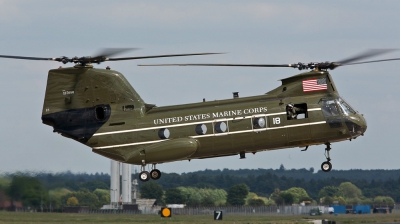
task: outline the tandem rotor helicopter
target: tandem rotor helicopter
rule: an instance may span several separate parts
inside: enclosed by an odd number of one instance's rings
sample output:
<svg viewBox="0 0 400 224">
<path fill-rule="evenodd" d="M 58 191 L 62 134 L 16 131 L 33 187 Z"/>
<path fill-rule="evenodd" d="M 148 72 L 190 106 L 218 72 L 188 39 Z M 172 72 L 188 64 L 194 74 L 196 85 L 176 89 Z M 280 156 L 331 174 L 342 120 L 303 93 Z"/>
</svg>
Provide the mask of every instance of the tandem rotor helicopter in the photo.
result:
<svg viewBox="0 0 400 224">
<path fill-rule="evenodd" d="M 339 94 L 331 76 L 328 71 L 341 66 L 396 60 L 400 58 L 358 62 L 363 59 L 392 51 L 393 50 L 371 50 L 348 59 L 335 62 L 280 64 L 157 64 L 140 66 L 234 66 L 257 67 L 283 67 L 296 68 L 300 70 L 311 69 L 310 71 L 282 79 L 282 85 L 262 95 L 241 98 L 236 94 L 233 99 L 220 100 L 180 105 L 158 107 L 153 104 L 147 104 L 134 89 L 122 74 L 114 70 L 94 68 L 92 64 L 108 61 L 130 60 L 152 58 L 217 54 L 213 53 L 179 54 L 136 57 L 114 58 L 109 57 L 127 49 L 109 49 L 94 57 L 67 57 L 49 58 L 0 55 L 1 58 L 56 61 L 64 63 L 75 63 L 75 67 L 53 69 L 49 71 L 42 113 L 42 123 L 53 127 L 54 131 L 65 137 L 73 139 L 91 148 L 93 152 L 117 161 L 141 166 L 140 180 L 147 181 L 151 178 L 157 181 L 161 176 L 161 172 L 156 168 L 156 164 L 184 160 L 200 159 L 236 155 L 245 158 L 246 153 L 250 153 L 294 147 L 305 147 L 304 152 L 309 146 L 324 144 L 326 161 L 322 163 L 321 168 L 325 173 L 332 169 L 330 154 L 331 143 L 353 139 L 363 135 L 367 128 L 366 119 L 348 104 Z M 153 169 L 149 172 L 145 170 L 146 164 L 151 164 Z"/>
</svg>

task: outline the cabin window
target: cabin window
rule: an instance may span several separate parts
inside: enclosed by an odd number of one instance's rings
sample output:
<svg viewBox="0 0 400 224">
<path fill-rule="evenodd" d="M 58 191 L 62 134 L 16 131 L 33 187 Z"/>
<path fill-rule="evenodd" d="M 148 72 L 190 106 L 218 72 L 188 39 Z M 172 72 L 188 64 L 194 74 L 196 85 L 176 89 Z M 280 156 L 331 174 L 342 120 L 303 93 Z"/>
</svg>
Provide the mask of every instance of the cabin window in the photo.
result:
<svg viewBox="0 0 400 224">
<path fill-rule="evenodd" d="M 170 136 L 170 132 L 167 128 L 163 128 L 159 130 L 158 133 L 159 138 L 164 139 L 168 139 Z"/>
<path fill-rule="evenodd" d="M 125 105 L 122 107 L 123 111 L 130 111 L 134 110 L 134 105 Z"/>
<path fill-rule="evenodd" d="M 255 118 L 253 121 L 253 127 L 256 129 L 260 128 L 264 128 L 266 126 L 266 122 L 265 118 L 261 117 L 257 117 L 259 118 Z"/>
<path fill-rule="evenodd" d="M 286 107 L 287 119 L 290 120 L 303 119 L 308 118 L 307 105 L 306 103 L 298 104 L 289 103 Z"/>
<path fill-rule="evenodd" d="M 226 132 L 227 128 L 227 126 L 225 122 L 217 122 L 215 125 L 215 131 L 219 133 L 223 133 Z"/>
<path fill-rule="evenodd" d="M 204 124 L 198 124 L 195 128 L 196 133 L 199 135 L 203 135 L 207 133 L 207 126 Z"/>
<path fill-rule="evenodd" d="M 322 100 L 322 108 L 321 108 L 323 113 L 325 117 L 336 116 L 340 115 L 339 114 L 339 113 L 335 100 L 331 99 L 333 100 Z"/>
</svg>

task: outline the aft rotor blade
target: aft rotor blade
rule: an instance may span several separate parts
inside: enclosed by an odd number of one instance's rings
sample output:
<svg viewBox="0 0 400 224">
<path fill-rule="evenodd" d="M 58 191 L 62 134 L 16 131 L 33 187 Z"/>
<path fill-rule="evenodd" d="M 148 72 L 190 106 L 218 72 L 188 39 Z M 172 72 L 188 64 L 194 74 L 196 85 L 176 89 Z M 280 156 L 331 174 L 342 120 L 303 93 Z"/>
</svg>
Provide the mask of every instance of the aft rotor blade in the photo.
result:
<svg viewBox="0 0 400 224">
<path fill-rule="evenodd" d="M 104 57 L 107 58 L 114 55 L 123 53 L 124 52 L 135 50 L 137 50 L 140 48 L 102 48 L 99 53 L 95 54 L 97 55 L 92 58 Z"/>
<path fill-rule="evenodd" d="M 384 59 L 380 60 L 366 61 L 362 62 L 350 63 L 344 64 L 341 66 L 350 65 L 355 65 L 360 64 L 373 63 L 380 62 L 391 61 L 400 60 L 400 58 L 394 58 L 390 59 Z"/>
<path fill-rule="evenodd" d="M 224 66 L 243 67 L 295 67 L 298 65 L 296 64 L 140 64 L 137 66 Z"/>
<path fill-rule="evenodd" d="M 49 58 L 33 57 L 17 56 L 4 55 L 0 55 L 0 58 L 8 58 L 17 59 L 32 60 L 45 60 L 56 61 L 56 58 Z"/>
<path fill-rule="evenodd" d="M 115 58 L 107 58 L 104 60 L 108 61 L 112 61 L 129 60 L 135 60 L 142 59 L 157 58 L 172 57 L 189 56 L 205 55 L 220 54 L 224 54 L 222 53 L 193 53 L 189 54 L 173 54 L 161 55 L 145 56 L 133 57 Z"/>
<path fill-rule="evenodd" d="M 340 64 L 340 65 L 349 64 L 349 63 L 361 60 L 367 58 L 379 55 L 391 52 L 391 51 L 395 51 L 398 49 L 373 49 L 349 58 L 339 61 L 336 62 Z"/>
</svg>

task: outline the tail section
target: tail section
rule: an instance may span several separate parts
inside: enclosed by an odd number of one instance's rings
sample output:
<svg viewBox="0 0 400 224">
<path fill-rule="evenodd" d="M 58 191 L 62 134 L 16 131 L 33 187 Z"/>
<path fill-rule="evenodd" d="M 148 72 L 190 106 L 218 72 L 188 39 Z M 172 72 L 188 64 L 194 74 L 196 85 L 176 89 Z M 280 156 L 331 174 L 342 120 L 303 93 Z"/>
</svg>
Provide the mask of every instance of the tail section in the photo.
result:
<svg viewBox="0 0 400 224">
<path fill-rule="evenodd" d="M 115 71 L 106 69 L 95 69 L 91 66 L 77 66 L 70 68 L 66 68 L 54 69 L 49 71 L 45 96 L 42 114 L 42 123 L 52 126 L 56 132 L 85 144 L 91 138 L 94 133 L 112 117 L 118 120 L 119 115 L 118 111 L 127 110 L 133 110 L 133 116 L 143 116 L 146 110 L 146 106 L 144 102 L 123 75 Z M 111 108 L 118 108 L 121 107 L 121 110 L 114 110 Z"/>
</svg>

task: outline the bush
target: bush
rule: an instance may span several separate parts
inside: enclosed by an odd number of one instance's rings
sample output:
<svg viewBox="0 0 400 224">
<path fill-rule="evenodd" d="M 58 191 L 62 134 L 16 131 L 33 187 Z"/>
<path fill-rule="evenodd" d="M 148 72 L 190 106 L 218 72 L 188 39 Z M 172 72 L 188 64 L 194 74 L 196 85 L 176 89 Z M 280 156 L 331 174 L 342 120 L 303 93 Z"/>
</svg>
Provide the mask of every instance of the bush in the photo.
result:
<svg viewBox="0 0 400 224">
<path fill-rule="evenodd" d="M 230 205 L 244 205 L 245 203 L 245 199 L 249 192 L 249 189 L 247 185 L 245 184 L 237 184 L 239 185 L 234 185 L 229 189 L 227 197 L 227 203 Z"/>
</svg>

